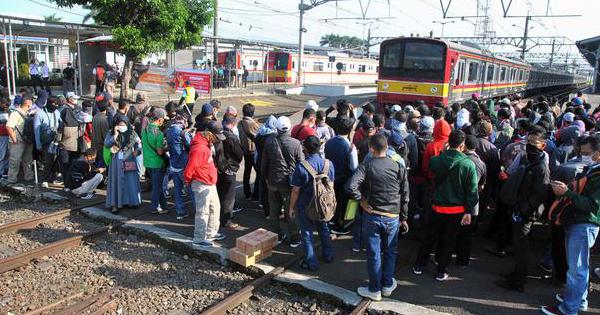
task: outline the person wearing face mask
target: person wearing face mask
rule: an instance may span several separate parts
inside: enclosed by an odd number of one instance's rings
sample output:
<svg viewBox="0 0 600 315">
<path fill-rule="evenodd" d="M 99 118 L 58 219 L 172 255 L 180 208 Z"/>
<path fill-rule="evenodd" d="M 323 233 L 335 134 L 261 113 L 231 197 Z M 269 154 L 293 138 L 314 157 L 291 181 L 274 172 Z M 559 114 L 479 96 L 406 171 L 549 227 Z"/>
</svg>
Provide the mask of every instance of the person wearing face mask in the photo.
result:
<svg viewBox="0 0 600 315">
<path fill-rule="evenodd" d="M 153 121 L 144 128 L 141 135 L 143 152 L 143 160 L 144 166 L 150 175 L 152 186 L 151 208 L 152 214 L 164 214 L 168 212 L 166 198 L 162 185 L 165 175 L 166 165 L 167 167 L 166 158 L 165 139 L 163 134 L 160 129 L 165 120 L 166 112 L 163 108 L 155 108 L 153 114 Z"/>
<path fill-rule="evenodd" d="M 16 183 L 21 169 L 23 170 L 23 179 L 26 181 L 33 181 L 34 177 L 32 169 L 32 161 L 33 145 L 23 138 L 28 111 L 32 105 L 32 99 L 28 97 L 25 97 L 21 105 L 14 111 L 10 113 L 6 126 L 7 131 L 10 141 L 9 149 L 10 151 L 8 177 L 8 182 L 12 184 Z"/>
<path fill-rule="evenodd" d="M 592 160 L 593 164 L 587 167 L 576 177 L 574 182 L 569 185 L 561 181 L 552 181 L 551 185 L 553 192 L 559 200 L 554 204 L 549 216 L 553 223 L 562 226 L 565 232 L 566 258 L 568 269 L 566 279 L 566 285 L 562 293 L 556 294 L 557 306 L 553 307 L 543 306 L 541 309 L 544 314 L 552 315 L 559 314 L 576 314 L 580 311 L 587 311 L 588 305 L 588 298 L 590 249 L 594 244 L 599 233 L 600 219 L 600 168 L 598 163 L 600 159 L 600 138 L 596 136 L 588 136 L 581 142 L 580 151 L 582 157 L 586 155 L 586 160 Z"/>
<path fill-rule="evenodd" d="M 56 176 L 58 171 L 57 150 L 49 150 L 52 144 L 56 142 L 57 131 L 61 123 L 61 116 L 58 110 L 58 99 L 55 97 L 50 97 L 44 107 L 37 111 L 34 117 L 34 132 L 36 149 L 40 152 L 44 166 L 42 180 L 42 187 L 47 188 L 49 183 L 52 183 L 56 178 Z"/>
<path fill-rule="evenodd" d="M 507 170 L 508 178 L 504 185 L 519 185 L 511 189 L 517 192 L 515 203 L 509 206 L 511 210 L 509 213 L 511 222 L 513 247 L 513 255 L 515 262 L 513 271 L 504 275 L 505 280 L 496 282 L 497 286 L 513 291 L 524 292 L 524 287 L 527 277 L 529 258 L 529 235 L 534 222 L 540 216 L 543 209 L 543 204 L 546 199 L 549 186 L 549 171 L 546 154 L 544 150 L 546 146 L 546 130 L 538 126 L 534 126 L 528 133 L 525 154 L 512 163 L 519 163 L 517 168 L 512 166 Z M 520 181 L 510 181 L 510 176 L 521 177 Z M 502 194 L 506 194 L 504 188 Z"/>
<path fill-rule="evenodd" d="M 180 112 L 170 119 L 170 123 L 165 133 L 169 156 L 170 163 L 169 172 L 173 180 L 174 186 L 174 192 L 176 219 L 181 220 L 185 219 L 188 215 L 184 205 L 183 189 L 186 189 L 188 196 L 194 197 L 189 185 L 185 185 L 183 175 L 183 171 L 188 162 L 190 145 L 192 138 L 190 130 L 186 129 L 187 121 L 186 115 Z"/>
<path fill-rule="evenodd" d="M 67 101 L 65 106 L 61 113 L 61 124 L 58 132 L 60 148 L 59 155 L 60 162 L 64 171 L 68 170 L 70 162 L 78 157 L 80 152 L 85 152 L 84 148 L 80 145 L 85 141 L 81 141 L 84 133 L 83 130 L 83 125 L 79 116 L 80 109 L 77 103 L 79 97 L 72 92 L 68 92 L 66 98 Z M 68 176 L 68 174 L 63 174 L 63 176 Z"/>
<path fill-rule="evenodd" d="M 70 176 L 65 179 L 65 187 L 69 188 L 74 195 L 82 199 L 87 200 L 94 197 L 94 191 L 103 180 L 103 176 L 104 168 L 96 168 L 95 162 L 97 151 L 93 147 L 84 152 L 86 153 L 72 162 L 70 166 L 69 171 Z"/>
<path fill-rule="evenodd" d="M 193 246 L 202 247 L 211 247 L 214 245 L 213 241 L 223 240 L 225 236 L 218 232 L 220 224 L 220 203 L 216 185 L 218 176 L 217 168 L 213 159 L 213 144 L 219 141 L 225 140 L 225 136 L 221 127 L 216 122 L 206 125 L 207 129 L 196 133 L 191 143 L 188 162 L 184 170 L 184 180 L 186 184 L 191 185 L 194 196 L 194 200 L 196 212 L 195 217 L 195 224 L 193 240 Z"/>
<path fill-rule="evenodd" d="M 108 179 L 106 205 L 114 213 L 124 206 L 133 207 L 138 207 L 141 203 L 140 188 L 140 184 L 136 160 L 136 156 L 141 154 L 141 141 L 139 137 L 128 123 L 126 116 L 116 116 L 113 129 L 107 135 L 105 139 L 104 146 L 110 149 L 111 155 L 108 173 Z"/>
<path fill-rule="evenodd" d="M 7 96 L 6 98 L 2 97 L 0 100 L 0 176 L 5 176 L 8 170 L 9 156 L 9 138 L 6 125 L 9 118 L 9 112 L 10 100 Z"/>
</svg>

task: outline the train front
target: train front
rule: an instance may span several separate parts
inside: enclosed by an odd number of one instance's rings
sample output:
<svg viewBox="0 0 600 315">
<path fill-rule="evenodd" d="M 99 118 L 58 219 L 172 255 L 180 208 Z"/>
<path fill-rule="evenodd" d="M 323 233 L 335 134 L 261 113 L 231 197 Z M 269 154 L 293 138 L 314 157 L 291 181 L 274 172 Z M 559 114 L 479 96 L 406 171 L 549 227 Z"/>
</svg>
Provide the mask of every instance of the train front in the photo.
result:
<svg viewBox="0 0 600 315">
<path fill-rule="evenodd" d="M 414 38 L 397 38 L 384 41 L 381 45 L 380 54 L 379 78 L 377 82 L 377 99 L 380 106 L 392 104 L 413 104 L 418 100 L 423 100 L 428 105 L 432 107 L 437 101 L 447 105 L 448 99 L 450 65 L 447 64 L 447 44 L 441 41 L 425 38 Z"/>
</svg>

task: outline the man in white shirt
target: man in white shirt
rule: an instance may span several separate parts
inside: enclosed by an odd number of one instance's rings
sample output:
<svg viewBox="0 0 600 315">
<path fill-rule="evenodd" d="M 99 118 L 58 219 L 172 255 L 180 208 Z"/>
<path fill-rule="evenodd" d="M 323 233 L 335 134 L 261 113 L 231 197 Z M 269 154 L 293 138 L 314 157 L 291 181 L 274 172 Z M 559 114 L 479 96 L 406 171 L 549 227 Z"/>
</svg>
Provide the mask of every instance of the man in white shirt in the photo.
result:
<svg viewBox="0 0 600 315">
<path fill-rule="evenodd" d="M 52 94 L 49 85 L 49 80 L 50 72 L 49 67 L 44 63 L 46 62 L 42 61 L 39 66 L 39 70 L 41 78 L 42 86 L 48 93 L 50 95 Z"/>
<path fill-rule="evenodd" d="M 29 65 L 29 71 L 31 82 L 31 84 L 34 90 L 34 93 L 37 94 L 37 86 L 41 86 L 41 82 L 40 70 L 39 70 L 37 61 L 34 59 L 32 59 Z"/>
</svg>

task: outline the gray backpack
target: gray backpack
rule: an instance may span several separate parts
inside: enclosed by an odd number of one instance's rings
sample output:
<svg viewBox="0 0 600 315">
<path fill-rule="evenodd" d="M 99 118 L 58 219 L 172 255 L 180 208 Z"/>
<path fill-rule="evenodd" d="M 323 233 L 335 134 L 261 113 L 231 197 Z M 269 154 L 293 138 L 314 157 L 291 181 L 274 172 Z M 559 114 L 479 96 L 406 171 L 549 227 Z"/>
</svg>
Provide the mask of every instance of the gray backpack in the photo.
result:
<svg viewBox="0 0 600 315">
<path fill-rule="evenodd" d="M 329 222 L 333 217 L 337 206 L 333 182 L 328 176 L 330 165 L 330 161 L 325 159 L 323 172 L 319 173 L 305 160 L 301 162 L 301 163 L 313 178 L 313 186 L 314 190 L 313 197 L 307 209 L 307 215 L 313 222 Z"/>
</svg>

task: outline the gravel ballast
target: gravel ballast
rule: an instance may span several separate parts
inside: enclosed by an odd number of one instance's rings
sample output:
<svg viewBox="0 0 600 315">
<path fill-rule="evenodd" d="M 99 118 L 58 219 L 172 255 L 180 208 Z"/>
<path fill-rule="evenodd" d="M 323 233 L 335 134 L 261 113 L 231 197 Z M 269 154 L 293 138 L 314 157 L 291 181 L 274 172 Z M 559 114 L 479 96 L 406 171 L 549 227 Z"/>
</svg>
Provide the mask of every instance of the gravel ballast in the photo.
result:
<svg viewBox="0 0 600 315">
<path fill-rule="evenodd" d="M 0 192 L 0 225 L 14 222 L 31 218 L 53 212 L 59 210 L 64 209 L 68 207 L 68 203 L 63 202 L 59 203 L 49 203 L 41 200 L 36 202 L 25 203 L 19 201 L 15 201 L 15 198 L 4 192 Z"/>
</svg>

